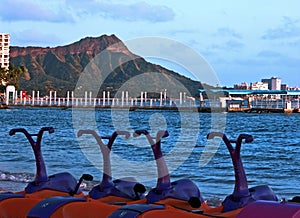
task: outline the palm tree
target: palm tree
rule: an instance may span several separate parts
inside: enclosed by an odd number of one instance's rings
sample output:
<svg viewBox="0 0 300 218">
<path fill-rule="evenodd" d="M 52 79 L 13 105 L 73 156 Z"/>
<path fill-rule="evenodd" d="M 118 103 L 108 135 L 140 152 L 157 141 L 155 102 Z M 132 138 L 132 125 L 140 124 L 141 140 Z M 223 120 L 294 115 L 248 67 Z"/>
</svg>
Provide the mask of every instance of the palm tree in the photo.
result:
<svg viewBox="0 0 300 218">
<path fill-rule="evenodd" d="M 17 88 L 15 89 L 19 89 L 19 78 L 25 71 L 25 67 L 23 66 L 18 67 L 14 67 L 14 65 L 10 64 L 8 69 L 0 68 L 0 92 L 4 92 L 7 85 L 13 85 Z"/>
</svg>

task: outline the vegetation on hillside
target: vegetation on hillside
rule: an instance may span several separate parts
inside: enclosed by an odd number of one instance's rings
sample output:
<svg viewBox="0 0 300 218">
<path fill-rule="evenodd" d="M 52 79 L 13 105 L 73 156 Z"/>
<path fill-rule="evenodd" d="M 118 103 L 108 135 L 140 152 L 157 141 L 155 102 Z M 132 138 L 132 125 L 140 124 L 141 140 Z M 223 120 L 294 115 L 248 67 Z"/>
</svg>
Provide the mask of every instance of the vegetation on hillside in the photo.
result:
<svg viewBox="0 0 300 218">
<path fill-rule="evenodd" d="M 20 88 L 20 84 L 19 80 L 21 75 L 25 72 L 25 68 L 24 66 L 16 67 L 14 65 L 10 64 L 8 69 L 0 68 L 0 93 L 6 92 L 5 91 L 5 89 L 7 85 L 13 85 L 18 89 Z"/>
</svg>

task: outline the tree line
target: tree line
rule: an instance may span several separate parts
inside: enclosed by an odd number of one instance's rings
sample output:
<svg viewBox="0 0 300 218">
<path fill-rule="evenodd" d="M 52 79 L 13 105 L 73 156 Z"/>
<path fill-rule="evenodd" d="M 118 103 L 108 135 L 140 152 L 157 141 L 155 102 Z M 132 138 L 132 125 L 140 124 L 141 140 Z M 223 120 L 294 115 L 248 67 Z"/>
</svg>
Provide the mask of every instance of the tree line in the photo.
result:
<svg viewBox="0 0 300 218">
<path fill-rule="evenodd" d="M 21 75 L 25 72 L 25 68 L 24 66 L 16 67 L 12 64 L 10 64 L 8 69 L 2 68 L 0 68 L 0 93 L 1 93 L 5 92 L 6 86 L 9 85 L 13 85 L 17 88 L 15 89 L 19 89 L 20 86 L 19 81 Z"/>
</svg>

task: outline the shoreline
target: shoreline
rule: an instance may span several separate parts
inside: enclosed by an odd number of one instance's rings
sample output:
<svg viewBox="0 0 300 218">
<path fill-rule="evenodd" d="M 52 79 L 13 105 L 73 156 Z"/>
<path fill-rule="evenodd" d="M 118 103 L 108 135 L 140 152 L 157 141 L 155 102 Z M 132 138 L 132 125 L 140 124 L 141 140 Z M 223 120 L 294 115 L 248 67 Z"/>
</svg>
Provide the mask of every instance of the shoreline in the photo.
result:
<svg viewBox="0 0 300 218">
<path fill-rule="evenodd" d="M 102 109 L 125 110 L 133 111 L 144 110 L 152 110 L 175 111 L 186 111 L 202 113 L 222 113 L 226 112 L 231 113 L 259 113 L 257 114 L 264 113 L 284 113 L 288 114 L 293 113 L 300 113 L 300 109 L 298 108 L 291 109 L 275 108 L 232 108 L 210 107 L 188 107 L 180 106 L 182 107 L 168 106 L 111 106 L 107 105 L 85 106 L 78 106 L 74 105 L 70 106 L 60 105 L 50 105 L 52 106 L 46 105 L 9 105 L 1 104 L 0 109 L 4 109 L 25 108 L 59 108 L 65 110 L 72 108 L 80 108 L 85 109 L 83 108 L 89 109 L 93 108 L 98 109 Z"/>
</svg>

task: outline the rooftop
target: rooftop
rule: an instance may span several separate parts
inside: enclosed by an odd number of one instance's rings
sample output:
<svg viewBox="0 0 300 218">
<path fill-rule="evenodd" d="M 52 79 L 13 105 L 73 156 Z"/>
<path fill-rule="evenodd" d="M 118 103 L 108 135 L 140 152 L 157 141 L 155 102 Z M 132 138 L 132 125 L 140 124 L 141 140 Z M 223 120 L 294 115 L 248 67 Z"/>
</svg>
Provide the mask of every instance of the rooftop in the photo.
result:
<svg viewBox="0 0 300 218">
<path fill-rule="evenodd" d="M 263 94 L 280 95 L 292 95 L 292 96 L 296 95 L 300 95 L 300 90 L 247 90 L 229 89 L 215 89 L 207 90 L 199 89 L 199 92 L 204 93 L 202 92 L 207 92 L 207 91 L 215 93 L 222 93 L 232 95 L 258 95 Z"/>
</svg>

